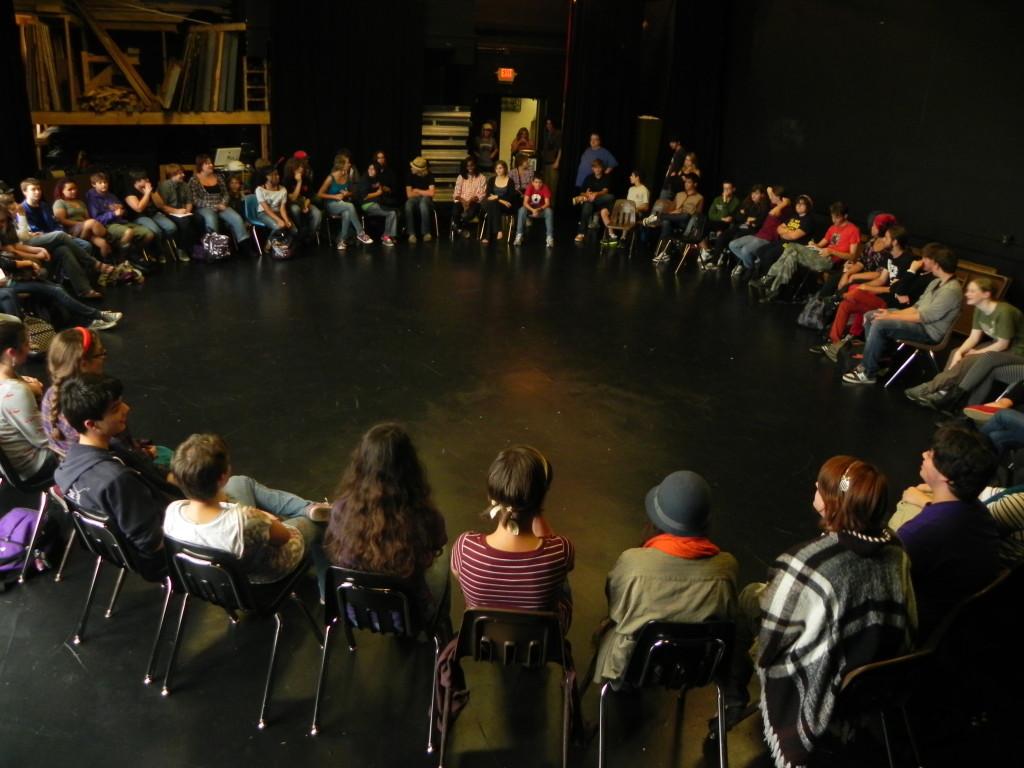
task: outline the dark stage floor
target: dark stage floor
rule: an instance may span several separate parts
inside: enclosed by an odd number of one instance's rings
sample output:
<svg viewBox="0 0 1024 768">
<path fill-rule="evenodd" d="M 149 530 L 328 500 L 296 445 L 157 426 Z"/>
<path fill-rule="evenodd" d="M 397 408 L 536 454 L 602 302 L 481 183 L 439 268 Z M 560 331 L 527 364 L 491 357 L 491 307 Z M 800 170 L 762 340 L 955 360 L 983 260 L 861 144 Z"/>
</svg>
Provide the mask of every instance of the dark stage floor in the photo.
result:
<svg viewBox="0 0 1024 768">
<path fill-rule="evenodd" d="M 913 481 L 936 416 L 905 401 L 900 390 L 841 385 L 835 366 L 806 352 L 816 335 L 796 327 L 794 306 L 751 307 L 726 275 L 654 268 L 647 256 L 561 246 L 549 255 L 536 243 L 518 250 L 444 241 L 411 248 L 322 251 L 290 263 L 243 261 L 220 265 L 173 265 L 142 288 L 112 289 L 107 304 L 126 313 L 121 329 L 104 334 L 110 372 L 124 379 L 133 433 L 172 446 L 193 431 L 217 431 L 227 436 L 237 472 L 316 498 L 331 494 L 357 437 L 377 420 L 398 419 L 413 433 L 451 535 L 482 525 L 486 469 L 501 446 L 528 441 L 548 454 L 556 473 L 546 512 L 552 525 L 576 542 L 574 646 L 581 670 L 590 658 L 590 633 L 605 611 L 603 579 L 620 551 L 639 541 L 645 492 L 671 470 L 689 468 L 704 474 L 715 490 L 714 538 L 741 561 L 743 582 L 763 578 L 766 563 L 785 548 L 816 534 L 812 484 L 818 467 L 829 455 L 848 452 L 877 462 L 889 473 L 895 493 Z M 337 643 L 319 737 L 307 736 L 318 650 L 297 612 L 287 612 L 277 688 L 267 731 L 254 728 L 272 625 L 250 620 L 232 628 L 215 608 L 196 609 L 180 658 L 177 691 L 166 700 L 140 682 L 159 607 L 159 589 L 130 579 L 113 619 L 96 610 L 86 642 L 75 648 L 69 638 L 88 583 L 90 563 L 78 550 L 61 585 L 40 577 L 0 598 L 0 765 L 178 766 L 318 764 L 372 766 L 429 765 L 424 753 L 430 651 L 367 637 L 353 657 Z M 502 684 L 491 671 L 468 667 L 473 700 L 454 728 L 450 766 L 538 766 L 558 763 L 557 675 L 519 676 Z M 696 765 L 711 703 L 707 691 L 690 696 L 683 737 L 673 741 L 671 699 L 656 693 L 612 711 L 612 764 Z M 752 719 L 732 733 L 732 765 L 766 765 Z M 640 706 L 648 721 L 628 733 L 621 715 Z M 573 763 L 596 765 L 596 742 Z M 597 720 L 593 689 L 584 704 L 586 718 Z"/>
</svg>

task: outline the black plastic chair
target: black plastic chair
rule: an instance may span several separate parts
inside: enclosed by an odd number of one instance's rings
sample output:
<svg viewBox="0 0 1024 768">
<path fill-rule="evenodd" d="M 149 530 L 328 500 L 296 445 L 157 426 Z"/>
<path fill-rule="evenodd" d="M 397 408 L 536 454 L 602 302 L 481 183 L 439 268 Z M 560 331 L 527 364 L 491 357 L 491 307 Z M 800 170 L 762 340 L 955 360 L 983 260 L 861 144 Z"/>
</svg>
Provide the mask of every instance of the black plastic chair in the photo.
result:
<svg viewBox="0 0 1024 768">
<path fill-rule="evenodd" d="M 169 560 L 174 591 L 182 593 L 180 611 L 161 693 L 165 696 L 170 695 L 172 674 L 177 655 L 190 597 L 194 597 L 223 608 L 233 623 L 238 622 L 238 613 L 249 611 L 261 616 L 272 615 L 276 622 L 267 674 L 257 727 L 264 728 L 274 672 L 278 642 L 283 621 L 281 610 L 287 599 L 294 600 L 302 609 L 319 644 L 323 646 L 323 637 L 307 607 L 294 591 L 296 583 L 304 577 L 308 568 L 308 561 L 304 560 L 293 572 L 284 578 L 268 584 L 251 584 L 234 557 L 223 551 L 186 543 L 165 537 L 165 549 Z"/>
<path fill-rule="evenodd" d="M 725 708 L 722 690 L 717 681 L 717 675 L 728 668 L 735 637 L 735 624 L 726 621 L 716 622 L 682 623 L 650 621 L 640 631 L 620 689 L 637 689 L 659 686 L 679 691 L 679 703 L 684 702 L 687 691 L 714 683 L 717 690 L 718 735 L 719 763 L 724 768 L 728 765 Z M 599 741 L 598 762 L 599 768 L 605 767 L 605 706 L 608 693 L 615 690 L 611 681 L 604 681 L 600 692 L 598 737 Z"/>
<path fill-rule="evenodd" d="M 431 636 L 434 643 L 434 662 L 429 715 L 427 753 L 433 753 L 434 691 L 436 686 L 437 662 L 440 651 L 452 635 L 451 623 L 446 611 L 437 618 L 433 626 L 428 626 L 413 608 L 416 602 L 412 586 L 409 582 L 390 577 L 332 566 L 326 574 L 324 639 L 320 670 L 315 697 L 311 735 L 317 735 L 319 731 L 319 708 L 326 671 L 332 629 L 340 624 L 344 630 L 350 653 L 357 649 L 353 630 L 362 630 L 414 640 L 422 631 Z M 447 607 L 450 582 L 446 582 L 445 593 L 439 603 Z"/>
<path fill-rule="evenodd" d="M 558 617 L 556 613 L 480 608 L 466 610 L 459 633 L 455 660 L 470 656 L 476 661 L 538 669 L 550 663 L 562 666 L 563 708 L 562 755 L 563 768 L 568 765 L 568 749 L 570 734 L 570 711 L 571 697 L 576 693 L 568 656 Z M 440 750 L 439 767 L 443 768 L 449 727 L 452 690 L 450 686 L 445 689 L 444 704 L 440 716 Z"/>
<path fill-rule="evenodd" d="M 53 485 L 52 475 L 40 480 L 30 483 L 23 480 L 10 462 L 5 452 L 0 449 L 0 488 L 6 482 L 16 490 L 27 495 L 39 494 L 39 504 L 36 522 L 26 549 L 25 559 L 22 565 L 18 580 L 19 584 L 24 582 L 28 566 L 32 559 L 32 555 L 45 513 L 48 494 Z"/>
<path fill-rule="evenodd" d="M 690 254 L 698 250 L 700 244 L 704 238 L 707 220 L 703 214 L 694 214 L 688 222 L 686 228 L 679 234 L 671 239 L 682 246 L 681 258 L 675 270 L 675 274 L 679 273 Z"/>
</svg>

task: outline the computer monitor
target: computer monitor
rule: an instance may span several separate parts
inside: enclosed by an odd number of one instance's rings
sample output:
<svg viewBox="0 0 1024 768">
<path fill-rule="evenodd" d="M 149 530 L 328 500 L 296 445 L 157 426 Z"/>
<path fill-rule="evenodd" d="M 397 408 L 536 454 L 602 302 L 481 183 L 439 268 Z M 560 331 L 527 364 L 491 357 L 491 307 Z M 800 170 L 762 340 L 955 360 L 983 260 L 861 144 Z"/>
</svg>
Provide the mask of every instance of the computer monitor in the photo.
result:
<svg viewBox="0 0 1024 768">
<path fill-rule="evenodd" d="M 224 168 L 231 160 L 240 160 L 241 151 L 241 147 L 230 147 L 226 148 L 218 148 L 215 153 L 214 164 L 216 168 Z"/>
</svg>

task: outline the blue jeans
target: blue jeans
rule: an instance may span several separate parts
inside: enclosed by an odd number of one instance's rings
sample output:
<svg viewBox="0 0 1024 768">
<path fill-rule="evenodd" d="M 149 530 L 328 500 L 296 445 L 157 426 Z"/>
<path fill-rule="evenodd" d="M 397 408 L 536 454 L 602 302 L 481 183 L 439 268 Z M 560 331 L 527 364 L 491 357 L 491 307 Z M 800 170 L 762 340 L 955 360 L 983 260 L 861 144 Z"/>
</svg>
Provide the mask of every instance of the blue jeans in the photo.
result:
<svg viewBox="0 0 1024 768">
<path fill-rule="evenodd" d="M 543 217 L 545 223 L 546 233 L 546 237 L 553 238 L 554 229 L 553 214 L 551 207 L 548 207 L 541 210 L 539 215 L 533 215 L 532 218 L 537 219 Z M 531 217 L 530 213 L 525 206 L 519 209 L 517 216 L 517 225 L 516 232 L 517 236 L 524 235 L 527 219 Z"/>
<path fill-rule="evenodd" d="M 374 202 L 363 204 L 363 214 L 367 217 L 383 217 L 385 220 L 385 236 L 394 237 L 397 232 L 397 211 L 383 208 L 380 204 Z"/>
<path fill-rule="evenodd" d="M 271 216 L 262 211 L 257 214 L 257 219 L 271 232 L 273 232 L 284 228 L 279 226 Z M 296 232 L 296 228 L 293 223 L 291 230 Z"/>
<path fill-rule="evenodd" d="M 310 205 L 309 210 L 303 214 L 302 210 L 302 206 L 297 203 L 289 203 L 289 211 L 291 219 L 298 227 L 303 237 L 313 238 L 319 230 L 322 222 L 322 213 L 320 209 L 314 205 Z"/>
<path fill-rule="evenodd" d="M 83 240 L 73 237 L 65 232 L 36 233 L 28 242 L 29 245 L 45 248 L 52 258 L 50 268 L 52 276 L 57 281 L 66 279 L 78 295 L 89 292 L 92 288 L 89 280 L 85 273 L 85 266 L 94 266 L 98 261 L 91 255 L 92 245 Z"/>
<path fill-rule="evenodd" d="M 341 219 L 340 233 L 338 238 L 339 242 L 348 239 L 350 226 L 358 236 L 364 231 L 359 213 L 354 204 L 348 201 L 331 200 L 326 203 L 327 213 L 332 217 Z"/>
<path fill-rule="evenodd" d="M 758 259 L 758 254 L 763 250 L 772 244 L 768 241 L 753 235 L 747 235 L 736 239 L 729 243 L 729 249 L 739 260 L 744 267 L 749 270 L 753 270 Z"/>
<path fill-rule="evenodd" d="M 152 217 L 148 216 L 140 216 L 135 219 L 135 223 L 144 226 L 158 237 L 162 237 L 166 239 L 175 237 L 177 233 L 177 226 L 171 219 L 161 212 L 157 212 Z"/>
<path fill-rule="evenodd" d="M 1024 445 L 1024 414 L 1011 408 L 997 412 L 988 422 L 982 426 L 980 431 L 991 439 L 997 450 L 1001 453 L 1006 449 Z"/>
<path fill-rule="evenodd" d="M 666 239 L 671 236 L 673 229 L 680 229 L 684 230 L 690 218 L 691 215 L 683 212 L 662 214 L 658 217 L 661 224 L 661 238 Z"/>
<path fill-rule="evenodd" d="M 419 211 L 420 223 L 420 235 L 433 234 L 433 198 L 421 195 L 407 199 L 404 209 L 406 228 L 409 235 L 417 236 L 416 223 L 416 212 Z"/>
<path fill-rule="evenodd" d="M 211 232 L 219 232 L 218 220 L 226 224 L 238 244 L 249 239 L 249 233 L 244 222 L 237 212 L 230 208 L 219 211 L 212 208 L 203 207 L 195 211 L 203 220 L 206 231 Z"/>
<path fill-rule="evenodd" d="M 864 348 L 862 365 L 867 376 L 873 378 L 877 375 L 880 360 L 892 342 L 898 339 L 917 342 L 933 343 L 935 342 L 925 333 L 922 323 L 878 318 L 878 309 L 864 314 L 866 344 Z"/>
<path fill-rule="evenodd" d="M 23 316 L 17 297 L 18 293 L 27 294 L 46 304 L 52 304 L 69 315 L 73 323 L 91 321 L 100 318 L 100 311 L 77 300 L 59 287 L 50 283 L 30 281 L 11 281 L 8 285 L 0 288 L 0 312 L 19 317 Z"/>
</svg>

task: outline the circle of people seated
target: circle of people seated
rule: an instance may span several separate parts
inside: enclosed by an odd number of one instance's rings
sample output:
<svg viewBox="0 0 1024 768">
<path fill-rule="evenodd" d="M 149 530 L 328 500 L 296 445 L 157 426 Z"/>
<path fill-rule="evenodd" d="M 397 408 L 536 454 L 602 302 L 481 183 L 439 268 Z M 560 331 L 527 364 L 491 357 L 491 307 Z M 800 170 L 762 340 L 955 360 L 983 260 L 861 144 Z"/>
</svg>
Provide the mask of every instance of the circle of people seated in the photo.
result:
<svg viewBox="0 0 1024 768">
<path fill-rule="evenodd" d="M 470 608 L 483 607 L 553 612 L 565 633 L 573 620 L 573 595 L 569 585 L 576 549 L 545 513 L 544 502 L 555 475 L 551 461 L 535 446 L 517 445 L 500 450 L 487 472 L 480 527 L 450 539 L 410 433 L 396 423 L 375 424 L 356 442 L 334 499 L 320 502 L 233 473 L 229 447 L 218 434 L 193 434 L 173 450 L 131 434 L 129 400 L 120 381 L 104 373 L 108 355 L 100 334 L 84 326 L 63 330 L 48 352 L 49 386 L 17 372 L 29 353 L 25 327 L 16 316 L 0 315 L 0 446 L 19 475 L 30 482 L 51 477 L 67 500 L 84 510 L 107 516 L 125 538 L 145 579 L 160 580 L 168 574 L 164 538 L 219 550 L 234 558 L 253 583 L 272 583 L 309 568 L 323 595 L 325 568 L 335 565 L 400 579 L 408 586 L 421 627 L 449 616 L 447 580 L 454 575 Z M 636 503 L 637 546 L 622 552 L 607 578 L 608 613 L 595 632 L 595 651 L 586 680 L 621 685 L 640 629 L 650 621 L 698 622 L 715 619 L 735 621 L 738 644 L 724 682 L 727 727 L 753 712 L 747 686 L 756 672 L 765 738 L 778 765 L 803 764 L 834 726 L 836 698 L 844 674 L 861 665 L 901 654 L 922 643 L 958 602 L 986 586 L 1024 556 L 1024 486 L 994 486 L 999 461 L 991 440 L 969 420 L 941 425 L 921 453 L 920 484 L 903 490 L 893 515 L 886 475 L 870 462 L 841 454 L 825 460 L 807 494 L 807 515 L 816 519 L 821 534 L 778 555 L 761 581 L 740 588 L 737 560 L 715 542 L 715 502 L 708 481 L 690 470 L 673 471 Z"/>
</svg>

